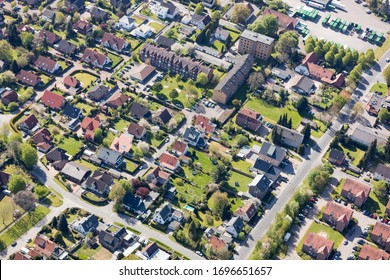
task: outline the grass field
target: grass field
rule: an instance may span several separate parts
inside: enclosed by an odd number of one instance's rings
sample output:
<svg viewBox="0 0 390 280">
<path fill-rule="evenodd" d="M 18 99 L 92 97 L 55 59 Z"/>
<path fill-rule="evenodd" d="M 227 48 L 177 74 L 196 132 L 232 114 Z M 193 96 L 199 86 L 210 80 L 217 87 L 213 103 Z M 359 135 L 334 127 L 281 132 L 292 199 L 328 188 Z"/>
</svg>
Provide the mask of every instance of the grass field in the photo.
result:
<svg viewBox="0 0 390 280">
<path fill-rule="evenodd" d="M 96 77 L 86 72 L 80 73 L 82 72 L 72 75 L 72 76 L 77 79 L 82 83 L 83 88 L 85 88 L 89 87 L 91 83 L 95 82 L 97 79 Z"/>
<path fill-rule="evenodd" d="M 383 95 L 387 95 L 388 90 L 388 86 L 384 83 L 377 83 L 375 84 L 371 87 L 370 92 L 375 92 L 375 91 L 379 92 Z"/>
<path fill-rule="evenodd" d="M 140 16 L 136 15 L 133 14 L 131 17 L 133 20 L 134 18 L 135 23 L 138 25 L 142 24 L 145 20 L 145 18 Z"/>
<path fill-rule="evenodd" d="M 341 148 L 347 156 L 348 157 L 353 161 L 351 161 L 352 165 L 353 165 L 357 166 L 362 158 L 363 158 L 365 151 L 358 148 L 352 145 L 344 146 L 339 145 L 337 148 L 339 149 Z"/>
<path fill-rule="evenodd" d="M 310 227 L 302 239 L 299 243 L 296 249 L 297 252 L 300 252 L 302 249 L 303 243 L 308 233 L 311 232 L 316 233 L 334 242 L 334 248 L 338 248 L 344 238 L 344 237 L 341 233 L 337 231 L 332 229 L 331 227 L 313 222 L 312 223 Z"/>
<path fill-rule="evenodd" d="M 108 52 L 107 55 L 112 62 L 112 69 L 114 69 L 117 65 L 123 61 L 123 58 L 121 56 L 113 54 L 114 53 Z"/>
<path fill-rule="evenodd" d="M 48 206 L 58 207 L 62 205 L 63 203 L 63 202 L 59 197 L 52 193 L 53 194 L 48 195 L 44 200 L 43 202 L 46 204 L 50 205 Z"/>
<path fill-rule="evenodd" d="M 135 163 L 126 159 L 124 160 L 125 168 L 125 169 L 131 173 L 132 173 L 137 169 L 139 165 L 138 165 Z"/>
<path fill-rule="evenodd" d="M 190 150 L 191 154 L 195 151 L 195 156 L 190 157 L 194 160 L 193 161 L 194 165 L 198 163 L 200 163 L 201 166 L 203 171 L 209 173 L 211 172 L 214 166 L 210 159 L 210 156 L 205 153 L 198 151 L 191 149 Z"/>
<path fill-rule="evenodd" d="M 236 198 L 231 198 L 229 199 L 230 201 L 230 210 L 233 212 L 237 210 L 239 208 L 245 205 L 244 204 L 244 203 L 242 199 Z"/>
<path fill-rule="evenodd" d="M 173 182 L 173 183 L 176 188 L 178 193 L 178 197 L 181 196 L 184 198 L 187 204 L 192 202 L 194 201 L 195 202 L 199 201 L 202 197 L 204 193 L 202 188 L 188 184 L 184 182 L 182 183 L 184 184 L 178 184 L 178 181 L 183 179 L 180 179 L 176 178 Z"/>
<path fill-rule="evenodd" d="M 81 159 L 77 160 L 76 162 L 82 165 L 87 168 L 91 169 L 93 171 L 97 170 L 98 168 L 99 167 L 85 160 Z"/>
<path fill-rule="evenodd" d="M 104 253 L 105 257 L 106 258 L 101 258 L 101 259 L 111 259 L 111 252 L 109 257 L 106 252 L 104 252 L 107 249 L 104 249 L 100 244 L 97 248 L 93 249 L 90 248 L 85 245 L 82 245 L 75 253 L 76 256 L 83 260 L 94 259 L 99 260 L 100 258 L 97 258 L 98 257 L 104 254 L 101 254 Z M 103 252 L 102 253 L 99 252 L 103 250 Z"/>
<path fill-rule="evenodd" d="M 60 138 L 62 139 L 57 139 L 60 141 L 58 145 L 58 147 L 64 149 L 69 155 L 73 156 L 77 154 L 80 150 L 83 145 L 81 141 L 76 140 L 73 138 Z"/>
<path fill-rule="evenodd" d="M 276 107 L 269 104 L 259 99 L 257 99 L 251 98 L 245 105 L 245 107 L 252 109 L 258 112 L 264 116 L 265 120 L 272 123 L 276 123 L 281 115 L 287 113 L 289 118 L 291 117 L 292 118 L 293 128 L 297 128 L 300 123 L 302 119 L 302 118 L 299 114 L 296 109 L 291 106 L 286 106 L 282 108 Z"/>
<path fill-rule="evenodd" d="M 149 26 L 155 30 L 155 33 L 157 33 L 161 31 L 164 27 L 165 26 L 161 24 L 156 22 L 151 22 L 150 21 Z"/>
<path fill-rule="evenodd" d="M 50 211 L 48 208 L 38 205 L 35 209 L 28 214 L 25 215 L 18 221 L 8 229 L 2 234 L 0 236 L 0 240 L 2 240 L 2 243 L 0 243 L 0 251 L 7 247 L 12 243 L 19 238 L 24 234 L 32 227 L 47 215 Z"/>
<path fill-rule="evenodd" d="M 248 190 L 248 184 L 253 180 L 251 177 L 245 176 L 236 172 L 232 171 L 230 173 L 231 175 L 228 182 L 230 187 L 235 190 L 238 191 L 247 192 Z"/>
<path fill-rule="evenodd" d="M 49 83 L 52 79 L 51 77 L 43 73 L 40 73 L 39 77 L 40 77 L 43 83 L 44 84 L 45 84 Z"/>
<path fill-rule="evenodd" d="M 123 119 L 121 119 L 116 123 L 114 128 L 119 131 L 122 132 L 123 132 L 124 129 L 128 129 L 127 128 L 129 124 L 129 122 Z"/>
<path fill-rule="evenodd" d="M 197 171 L 193 171 L 187 166 L 181 168 L 184 170 L 187 179 L 200 187 L 204 186 L 210 183 L 211 181 L 211 177 L 208 175 L 204 173 Z"/>
<path fill-rule="evenodd" d="M 376 213 L 377 210 L 380 210 L 382 214 L 384 214 L 386 209 L 385 205 L 381 203 L 374 193 L 375 192 L 371 191 L 367 200 L 361 209 L 369 211 L 373 213 Z"/>
<path fill-rule="evenodd" d="M 252 165 L 252 164 L 246 161 L 242 160 L 237 160 L 239 161 L 232 161 L 231 163 L 233 168 L 240 171 L 247 173 L 251 173 L 249 171 L 249 169 Z"/>
<path fill-rule="evenodd" d="M 380 59 L 384 54 L 390 47 L 390 36 L 388 36 L 382 46 L 377 48 L 374 50 L 375 56 L 376 59 Z"/>
<path fill-rule="evenodd" d="M 0 232 L 4 230 L 3 229 L 14 221 L 13 215 L 14 207 L 23 213 L 24 211 L 19 207 L 14 204 L 12 198 L 8 196 L 4 196 L 2 200 L 0 202 L 0 213 L 3 213 L 1 219 L 0 228 Z"/>
<path fill-rule="evenodd" d="M 57 62 L 61 67 L 63 72 L 67 67 L 68 67 L 65 61 L 59 60 Z"/>
</svg>

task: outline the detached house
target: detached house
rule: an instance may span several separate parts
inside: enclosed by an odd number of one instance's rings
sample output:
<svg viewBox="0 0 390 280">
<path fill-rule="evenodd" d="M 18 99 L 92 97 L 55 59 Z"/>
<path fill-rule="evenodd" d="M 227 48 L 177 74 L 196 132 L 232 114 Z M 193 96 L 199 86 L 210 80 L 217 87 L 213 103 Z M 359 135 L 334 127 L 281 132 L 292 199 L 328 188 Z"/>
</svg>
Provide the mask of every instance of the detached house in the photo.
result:
<svg viewBox="0 0 390 280">
<path fill-rule="evenodd" d="M 38 130 L 40 126 L 40 124 L 38 120 L 33 113 L 22 120 L 19 124 L 19 128 L 22 130 L 31 134 Z"/>
<path fill-rule="evenodd" d="M 97 155 L 98 159 L 102 161 L 103 163 L 107 165 L 115 168 L 119 168 L 123 162 L 123 159 L 122 154 L 117 151 L 112 150 L 102 147 L 104 148 L 100 148 Z"/>
<path fill-rule="evenodd" d="M 82 187 L 97 194 L 101 196 L 107 196 L 110 190 L 110 186 L 113 184 L 113 180 L 111 176 L 104 172 L 99 171 L 95 170 L 91 176 L 87 178 Z"/>
<path fill-rule="evenodd" d="M 81 109 L 78 108 L 68 103 L 65 106 L 63 111 L 63 115 L 67 117 L 67 118 L 71 120 L 74 119 L 79 119 L 82 115 Z"/>
<path fill-rule="evenodd" d="M 81 61 L 82 61 L 91 65 L 92 66 L 97 67 L 102 69 L 104 68 L 108 68 L 112 67 L 109 65 L 113 62 L 109 59 L 109 57 L 105 55 L 88 48 L 86 49 L 85 49 L 84 53 L 81 59 Z"/>
<path fill-rule="evenodd" d="M 280 125 L 276 125 L 276 131 L 278 139 L 281 143 L 285 145 L 296 149 L 303 143 L 304 135 L 294 130 L 285 127 Z"/>
<path fill-rule="evenodd" d="M 46 158 L 49 164 L 50 162 L 56 171 L 61 171 L 68 162 L 69 157 L 66 153 L 66 151 L 60 148 L 57 147 L 53 149 L 46 154 Z"/>
<path fill-rule="evenodd" d="M 72 88 L 76 89 L 77 88 L 80 86 L 80 81 L 76 78 L 72 76 L 66 76 L 64 79 L 63 83 L 64 85 L 67 89 Z"/>
<path fill-rule="evenodd" d="M 130 8 L 131 5 L 131 1 L 129 0 L 110 0 L 110 4 L 114 7 L 118 8 L 123 7 L 125 9 Z"/>
<path fill-rule="evenodd" d="M 311 232 L 310 232 L 306 235 L 302 249 L 302 251 L 317 260 L 324 260 L 328 259 L 333 250 L 334 242 L 331 241 L 321 236 Z"/>
<path fill-rule="evenodd" d="M 175 5 L 171 2 L 165 2 L 162 0 L 152 0 L 149 4 L 149 6 L 153 13 L 157 16 L 162 19 L 172 19 L 178 14 L 178 10 Z"/>
<path fill-rule="evenodd" d="M 361 249 L 359 255 L 359 260 L 389 260 L 390 256 L 390 255 L 382 250 L 379 249 L 371 246 L 367 244 L 364 244 Z"/>
<path fill-rule="evenodd" d="M 124 94 L 123 94 L 119 91 L 117 91 L 111 96 L 107 99 L 107 106 L 114 108 L 117 108 L 125 105 L 126 103 L 130 98 L 130 97 Z"/>
<path fill-rule="evenodd" d="M 56 16 L 56 12 L 53 11 L 47 8 L 45 8 L 42 13 L 41 15 L 41 19 L 45 20 L 43 21 L 47 21 L 51 22 L 54 21 Z"/>
<path fill-rule="evenodd" d="M 86 35 L 91 32 L 92 32 L 93 28 L 93 25 L 87 21 L 79 20 L 73 24 L 73 29 L 77 32 L 81 34 Z"/>
<path fill-rule="evenodd" d="M 147 175 L 146 180 L 150 183 L 157 185 L 163 185 L 169 181 L 171 174 L 162 170 L 159 166 L 157 166 Z"/>
<path fill-rule="evenodd" d="M 81 219 L 81 220 L 75 222 L 73 226 L 73 229 L 85 236 L 88 232 L 94 233 L 97 229 L 99 225 L 99 222 L 96 216 L 92 214 L 93 215 L 90 215 Z"/>
<path fill-rule="evenodd" d="M 153 122 L 161 126 L 164 126 L 168 124 L 172 117 L 172 116 L 168 109 L 163 107 L 152 116 Z"/>
<path fill-rule="evenodd" d="M 175 157 L 167 153 L 163 153 L 160 158 L 160 163 L 161 167 L 165 168 L 171 171 L 175 171 L 180 165 L 180 161 Z"/>
<path fill-rule="evenodd" d="M 329 155 L 328 159 L 330 163 L 338 165 L 341 165 L 344 161 L 346 157 L 343 151 L 342 151 L 332 148 L 329 154 Z"/>
<path fill-rule="evenodd" d="M 371 240 L 378 245 L 383 248 L 386 252 L 390 252 L 390 226 L 378 221 L 377 221 L 371 232 Z"/>
<path fill-rule="evenodd" d="M 176 140 L 173 145 L 172 148 L 172 153 L 177 156 L 179 157 L 186 154 L 188 150 L 188 146 L 185 142 L 178 140 Z"/>
<path fill-rule="evenodd" d="M 130 31 L 136 27 L 135 20 L 129 16 L 125 15 L 121 17 L 116 25 L 118 29 L 122 29 L 126 31 Z"/>
<path fill-rule="evenodd" d="M 253 196 L 261 200 L 267 194 L 274 182 L 268 178 L 265 174 L 260 174 L 262 175 L 257 175 L 248 186 L 249 188 L 249 193 Z"/>
<path fill-rule="evenodd" d="M 128 127 L 127 132 L 132 135 L 138 139 L 142 139 L 145 135 L 146 133 L 146 129 L 143 127 L 135 123 L 130 123 Z"/>
<path fill-rule="evenodd" d="M 230 219 L 230 220 L 226 225 L 226 232 L 230 234 L 233 238 L 237 238 L 244 226 L 243 219 L 244 218 L 238 217 L 234 217 Z"/>
<path fill-rule="evenodd" d="M 102 39 L 101 40 L 102 45 L 108 48 L 118 52 L 129 52 L 129 46 L 128 42 L 124 39 L 116 36 L 107 32 L 105 32 Z"/>
<path fill-rule="evenodd" d="M 52 46 L 61 40 L 61 38 L 59 36 L 52 32 L 44 29 L 42 29 L 39 33 L 38 37 L 46 41 L 49 46 Z"/>
<path fill-rule="evenodd" d="M 233 215 L 237 217 L 241 217 L 244 221 L 248 222 L 255 216 L 256 212 L 256 208 L 254 204 L 253 203 L 249 203 L 239 208 L 235 211 Z"/>
<path fill-rule="evenodd" d="M 135 102 L 131 105 L 130 109 L 130 113 L 133 117 L 138 118 L 149 118 L 151 114 L 148 108 L 144 105 L 140 103 Z"/>
<path fill-rule="evenodd" d="M 65 105 L 66 101 L 64 97 L 48 90 L 45 90 L 45 91 L 41 99 L 41 101 L 45 106 L 58 111 Z"/>
<path fill-rule="evenodd" d="M 171 217 L 171 207 L 169 204 L 165 204 L 162 208 L 157 209 L 153 217 L 153 221 L 162 225 L 163 225 L 168 222 Z"/>
<path fill-rule="evenodd" d="M 35 66 L 40 69 L 49 73 L 53 74 L 59 70 L 62 69 L 61 67 L 56 61 L 46 57 L 40 55 L 36 61 L 34 63 Z"/>
<path fill-rule="evenodd" d="M 191 24 L 195 26 L 199 29 L 202 30 L 212 21 L 211 17 L 207 14 L 203 15 L 193 14 L 191 18 Z"/>
<path fill-rule="evenodd" d="M 212 134 L 214 133 L 216 129 L 216 125 L 215 124 L 211 122 L 211 120 L 203 115 L 199 115 L 199 114 L 194 117 L 194 126 L 200 131 L 207 134 Z"/>
<path fill-rule="evenodd" d="M 269 8 L 265 8 L 262 14 L 262 16 L 267 15 L 272 15 L 276 17 L 278 22 L 278 34 L 280 34 L 290 30 L 294 30 L 299 21 L 298 20 L 298 19 L 291 17 L 287 15 L 271 9 Z"/>
<path fill-rule="evenodd" d="M 118 152 L 122 154 L 128 154 L 130 151 L 132 146 L 133 136 L 133 135 L 125 133 L 122 133 L 120 136 L 115 138 L 112 143 L 110 147 L 110 149 Z"/>
<path fill-rule="evenodd" d="M 52 141 L 51 134 L 48 129 L 44 128 L 41 128 L 32 135 L 31 138 L 34 143 L 39 151 L 44 152 L 42 153 L 47 153 L 52 146 Z"/>
<path fill-rule="evenodd" d="M 264 142 L 260 150 L 260 152 L 258 158 L 276 167 L 278 167 L 285 158 L 287 153 L 286 149 L 282 148 L 283 147 L 278 147 L 269 142 Z"/>
<path fill-rule="evenodd" d="M 0 171 L 0 188 L 7 189 L 8 187 L 8 183 L 11 175 L 2 171 Z"/>
<path fill-rule="evenodd" d="M 85 117 L 82 122 L 81 125 L 81 127 L 84 133 L 84 138 L 88 140 L 93 140 L 94 138 L 94 133 L 96 129 L 100 127 L 101 124 L 100 119 L 97 115 L 95 118 Z"/>
<path fill-rule="evenodd" d="M 84 10 L 85 6 L 85 0 L 65 0 L 65 7 L 68 12 L 77 12 L 81 13 Z"/>
<path fill-rule="evenodd" d="M 369 196 L 371 189 L 370 187 L 364 184 L 354 180 L 347 178 L 342 188 L 342 190 L 341 195 L 357 206 L 360 207 L 366 202 Z"/>
<path fill-rule="evenodd" d="M 241 127 L 245 129 L 256 132 L 261 126 L 263 118 L 261 114 L 253 110 L 248 108 L 243 108 L 245 109 L 240 110 L 236 118 L 236 124 Z"/>
<path fill-rule="evenodd" d="M 387 184 L 390 184 L 390 168 L 387 166 L 381 163 L 379 163 L 376 168 L 374 174 L 374 178 L 378 180 L 383 180 L 387 182 Z"/>
<path fill-rule="evenodd" d="M 19 83 L 35 87 L 42 83 L 42 82 L 41 78 L 30 71 L 22 70 L 16 75 L 16 77 Z"/>
<path fill-rule="evenodd" d="M 90 175 L 92 171 L 88 168 L 76 162 L 67 162 L 61 171 L 62 174 L 69 180 L 74 182 L 78 184 L 80 184 Z"/>
<path fill-rule="evenodd" d="M 56 50 L 65 56 L 73 56 L 75 53 L 77 49 L 77 47 L 76 45 L 65 40 L 61 40 L 55 47 Z"/>
<path fill-rule="evenodd" d="M 95 87 L 90 90 L 87 94 L 90 99 L 94 101 L 99 102 L 107 96 L 110 92 L 111 91 L 109 87 L 102 85 L 96 85 Z"/>
<path fill-rule="evenodd" d="M 349 223 L 352 218 L 353 212 L 353 210 L 344 207 L 334 202 L 327 202 L 326 206 L 323 212 L 323 220 L 324 220 L 331 225 L 334 226 L 337 231 L 341 232 L 347 227 Z"/>
<path fill-rule="evenodd" d="M 198 146 L 203 147 L 205 144 L 205 142 L 201 136 L 202 135 L 200 131 L 195 128 L 194 126 L 189 126 L 191 127 L 187 127 L 184 133 L 183 139 L 190 145 L 195 147 Z"/>
<path fill-rule="evenodd" d="M 125 238 L 128 234 L 126 230 L 122 227 L 120 230 L 115 233 L 104 230 L 100 231 L 99 236 L 99 244 L 100 244 L 111 252 L 114 252 L 123 247 L 127 244 Z"/>
<path fill-rule="evenodd" d="M 100 22 L 104 22 L 109 19 L 109 14 L 105 11 L 102 9 L 98 8 L 94 6 L 89 10 L 92 19 L 97 21 Z"/>
<path fill-rule="evenodd" d="M 17 102 L 19 101 L 19 97 L 16 91 L 8 89 L 7 89 L 1 93 L 1 103 L 6 106 L 7 106 L 12 102 L 18 103 Z"/>
</svg>

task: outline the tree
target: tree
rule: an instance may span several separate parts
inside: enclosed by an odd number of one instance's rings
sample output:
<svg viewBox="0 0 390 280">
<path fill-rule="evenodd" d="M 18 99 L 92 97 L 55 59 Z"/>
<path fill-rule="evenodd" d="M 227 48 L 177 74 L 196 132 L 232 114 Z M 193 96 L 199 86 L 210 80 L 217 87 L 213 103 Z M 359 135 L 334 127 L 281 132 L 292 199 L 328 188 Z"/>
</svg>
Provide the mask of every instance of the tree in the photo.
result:
<svg viewBox="0 0 390 280">
<path fill-rule="evenodd" d="M 229 177 L 229 173 L 225 165 L 221 163 L 218 163 L 212 170 L 211 175 L 215 182 L 218 183 L 219 183 L 223 181 L 227 181 L 228 177 Z"/>
<path fill-rule="evenodd" d="M 103 140 L 104 136 L 103 138 L 103 132 L 101 128 L 97 128 L 94 133 L 94 142 L 98 144 L 101 144 Z"/>
<path fill-rule="evenodd" d="M 248 84 L 250 90 L 253 91 L 254 91 L 260 87 L 264 81 L 264 77 L 262 73 L 260 72 L 254 72 L 250 74 L 247 80 L 247 84 Z"/>
<path fill-rule="evenodd" d="M 20 158 L 27 168 L 30 169 L 35 165 L 37 164 L 38 157 L 36 148 L 27 143 L 23 143 L 20 147 Z"/>
<path fill-rule="evenodd" d="M 197 84 L 198 84 L 203 87 L 209 82 L 209 80 L 206 74 L 204 73 L 200 73 L 197 78 L 197 82 L 196 80 Z"/>
<path fill-rule="evenodd" d="M 198 3 L 195 8 L 194 11 L 195 14 L 200 15 L 203 13 L 204 9 L 204 5 L 202 3 Z"/>
<path fill-rule="evenodd" d="M 250 16 L 251 12 L 248 7 L 244 4 L 235 4 L 233 8 L 232 15 L 232 20 L 235 24 L 236 23 L 244 24 L 248 18 Z"/>
<path fill-rule="evenodd" d="M 120 207 L 124 197 L 126 195 L 126 191 L 124 187 L 118 181 L 111 189 L 109 193 L 109 199 L 113 201 L 114 201 L 114 211 L 118 211 Z"/>
<path fill-rule="evenodd" d="M 310 123 L 307 123 L 304 127 L 301 132 L 304 136 L 304 140 L 302 141 L 307 142 L 310 140 L 311 134 L 311 128 Z"/>
<path fill-rule="evenodd" d="M 56 216 L 55 215 L 52 219 L 51 223 L 51 227 L 56 229 L 58 226 L 58 221 Z"/>
<path fill-rule="evenodd" d="M 299 40 L 298 34 L 294 31 L 287 31 L 280 36 L 278 41 L 275 46 L 275 50 L 283 57 L 284 63 L 289 58 L 295 53 L 298 46 Z"/>
<path fill-rule="evenodd" d="M 310 53 L 314 51 L 314 47 L 315 48 L 313 44 L 307 44 L 306 42 L 305 49 L 306 53 Z"/>
<path fill-rule="evenodd" d="M 7 107 L 10 112 L 13 112 L 19 108 L 18 104 L 16 102 L 12 102 L 10 103 L 9 103 L 8 107 Z"/>
<path fill-rule="evenodd" d="M 335 57 L 333 53 L 334 52 L 329 51 L 325 54 L 325 58 L 324 56 L 326 62 L 327 62 L 331 65 L 333 65 Z"/>
<path fill-rule="evenodd" d="M 136 194 L 144 199 L 145 198 L 149 195 L 150 191 L 148 188 L 144 187 L 141 187 L 137 189 Z"/>
<path fill-rule="evenodd" d="M 320 46 L 316 46 L 314 49 L 314 51 L 319 58 L 323 58 L 325 53 L 324 52 Z"/>
<path fill-rule="evenodd" d="M 15 174 L 11 176 L 11 177 L 8 184 L 8 188 L 11 192 L 15 194 L 26 189 L 26 182 L 24 176 L 20 174 Z"/>
<path fill-rule="evenodd" d="M 371 0 L 369 5 L 372 9 L 376 10 L 374 9 L 377 9 L 378 5 L 378 0 Z"/>
<path fill-rule="evenodd" d="M 388 65 L 383 72 L 383 75 L 388 85 L 390 85 L 390 65 Z"/>
<path fill-rule="evenodd" d="M 65 233 L 69 231 L 69 227 L 65 214 L 62 214 L 59 216 L 58 229 L 59 230 L 63 233 Z"/>
<path fill-rule="evenodd" d="M 213 11 L 211 14 L 211 19 L 214 21 L 219 20 L 221 17 L 221 12 L 217 11 Z"/>
<path fill-rule="evenodd" d="M 275 37 L 277 33 L 278 29 L 278 20 L 276 16 L 267 14 L 269 15 L 264 15 L 261 19 L 248 26 L 249 29 L 255 32 L 263 34 L 271 37 Z"/>
<path fill-rule="evenodd" d="M 389 136 L 386 143 L 384 147 L 384 157 L 386 161 L 389 161 L 390 159 L 390 136 Z"/>
<path fill-rule="evenodd" d="M 360 166 L 364 168 L 366 168 L 367 167 L 369 163 L 371 163 L 376 154 L 377 150 L 377 140 L 375 139 L 369 146 L 362 159 L 360 160 L 359 165 Z"/>
<path fill-rule="evenodd" d="M 353 113 L 353 117 L 357 117 L 355 116 L 360 115 L 364 112 L 364 109 L 361 103 L 360 102 L 356 102 L 353 107 L 352 109 Z"/>
<path fill-rule="evenodd" d="M 169 97 L 172 99 L 176 99 L 179 95 L 178 96 L 178 91 L 176 89 L 172 89 L 169 94 Z"/>
<path fill-rule="evenodd" d="M 208 202 L 208 205 L 211 211 L 216 215 L 220 217 L 222 217 L 223 213 L 225 210 L 230 204 L 229 197 L 228 199 L 227 193 L 218 191 L 214 193 L 213 193 L 210 198 Z"/>
<path fill-rule="evenodd" d="M 375 61 L 375 54 L 373 50 L 372 49 L 368 49 L 366 52 L 366 55 L 365 53 L 367 64 L 369 64 L 371 66 Z"/>
<path fill-rule="evenodd" d="M 241 147 L 242 147 L 249 144 L 249 140 L 248 137 L 247 137 L 243 135 L 238 135 L 237 138 L 237 144 Z"/>
<path fill-rule="evenodd" d="M 386 205 L 388 198 L 387 194 L 388 190 L 388 186 L 386 182 L 387 181 L 381 181 L 375 182 L 373 185 L 373 191 L 375 195 L 382 203 Z"/>
<path fill-rule="evenodd" d="M 298 146 L 297 152 L 298 154 L 303 156 L 305 153 L 305 147 L 302 143 L 300 146 Z"/>
<path fill-rule="evenodd" d="M 196 241 L 197 239 L 197 228 L 194 221 L 192 220 L 189 225 L 188 230 L 188 236 L 191 240 Z"/>
<path fill-rule="evenodd" d="M 156 92 L 161 92 L 163 88 L 162 84 L 160 83 L 162 82 L 157 82 L 152 86 L 152 90 Z"/>
<path fill-rule="evenodd" d="M 31 191 L 20 191 L 14 195 L 13 200 L 15 203 L 17 205 L 23 209 L 24 211 L 29 212 L 35 208 L 35 205 L 36 199 L 34 195 Z"/>
<path fill-rule="evenodd" d="M 68 20 L 66 24 L 65 30 L 66 32 L 66 38 L 68 38 L 68 39 L 74 36 L 75 34 L 75 30 L 74 32 L 72 21 L 70 20 Z"/>
<path fill-rule="evenodd" d="M 297 109 L 300 114 L 304 114 L 306 112 L 309 105 L 309 103 L 307 97 L 302 96 L 302 98 L 301 96 L 297 102 L 296 107 Z"/>
<path fill-rule="evenodd" d="M 390 121 L 390 112 L 386 109 L 388 108 L 381 108 L 378 114 L 379 120 L 383 123 L 389 123 Z"/>
</svg>

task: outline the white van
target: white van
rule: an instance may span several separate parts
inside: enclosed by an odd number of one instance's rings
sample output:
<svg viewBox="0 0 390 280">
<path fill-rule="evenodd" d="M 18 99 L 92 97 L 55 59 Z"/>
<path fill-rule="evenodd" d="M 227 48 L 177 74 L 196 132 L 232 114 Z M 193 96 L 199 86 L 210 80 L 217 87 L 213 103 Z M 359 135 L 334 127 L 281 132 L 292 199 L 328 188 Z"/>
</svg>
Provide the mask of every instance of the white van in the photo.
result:
<svg viewBox="0 0 390 280">
<path fill-rule="evenodd" d="M 10 196 L 11 196 L 11 192 L 8 190 L 3 190 L 3 194 Z"/>
</svg>

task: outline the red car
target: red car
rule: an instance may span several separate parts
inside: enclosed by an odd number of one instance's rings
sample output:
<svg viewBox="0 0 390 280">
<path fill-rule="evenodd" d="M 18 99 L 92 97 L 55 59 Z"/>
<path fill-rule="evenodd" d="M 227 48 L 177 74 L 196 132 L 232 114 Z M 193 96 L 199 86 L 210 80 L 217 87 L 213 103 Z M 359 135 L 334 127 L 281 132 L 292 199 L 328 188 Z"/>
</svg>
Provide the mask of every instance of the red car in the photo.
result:
<svg viewBox="0 0 390 280">
<path fill-rule="evenodd" d="M 373 219 L 377 219 L 377 215 L 374 213 L 372 216 Z"/>
<path fill-rule="evenodd" d="M 316 199 L 312 198 L 309 200 L 313 203 L 316 203 L 318 201 Z"/>
</svg>

